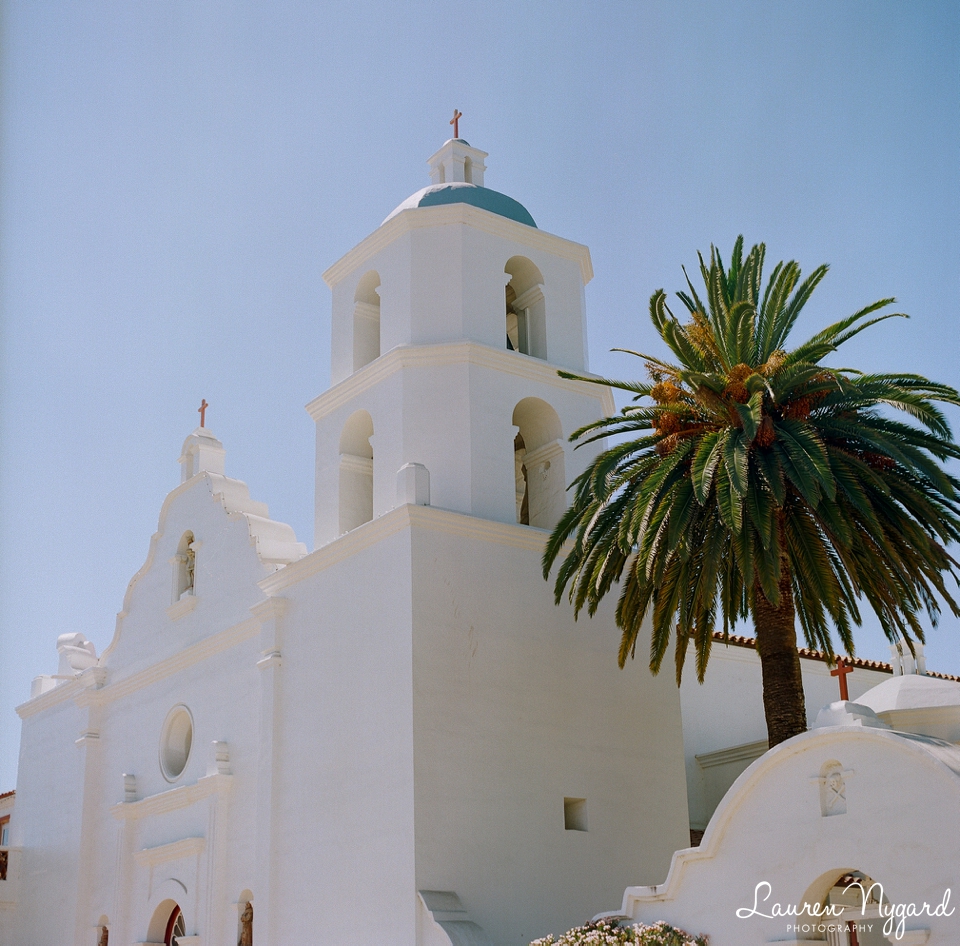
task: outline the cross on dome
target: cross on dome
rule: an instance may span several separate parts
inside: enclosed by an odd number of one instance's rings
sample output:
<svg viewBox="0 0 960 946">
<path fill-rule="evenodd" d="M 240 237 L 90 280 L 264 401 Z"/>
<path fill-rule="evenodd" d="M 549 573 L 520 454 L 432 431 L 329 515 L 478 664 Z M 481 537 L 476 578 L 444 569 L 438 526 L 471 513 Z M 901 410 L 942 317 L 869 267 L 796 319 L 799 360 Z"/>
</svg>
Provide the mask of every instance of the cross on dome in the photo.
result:
<svg viewBox="0 0 960 946">
<path fill-rule="evenodd" d="M 454 109 L 453 117 L 450 121 L 449 124 L 453 125 L 454 129 L 454 138 L 459 138 L 459 132 L 458 123 L 460 118 L 463 117 L 463 113 L 456 109 Z"/>
<path fill-rule="evenodd" d="M 201 416 L 200 425 L 201 428 L 205 427 L 205 412 L 209 405 L 204 398 L 202 400 L 201 406 L 197 409 Z"/>
</svg>

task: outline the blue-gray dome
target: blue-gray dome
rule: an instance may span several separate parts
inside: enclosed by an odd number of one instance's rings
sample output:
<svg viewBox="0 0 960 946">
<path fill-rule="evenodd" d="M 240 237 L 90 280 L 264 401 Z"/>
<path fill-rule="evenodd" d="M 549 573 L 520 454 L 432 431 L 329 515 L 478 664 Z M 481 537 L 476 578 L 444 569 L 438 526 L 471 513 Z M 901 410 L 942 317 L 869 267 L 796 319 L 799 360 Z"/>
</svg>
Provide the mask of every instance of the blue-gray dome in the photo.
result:
<svg viewBox="0 0 960 946">
<path fill-rule="evenodd" d="M 493 190 L 470 183 L 460 182 L 452 182 L 425 187 L 408 198 L 390 213 L 383 223 L 405 210 L 422 207 L 461 203 L 469 204 L 532 227 L 537 228 L 536 223 L 528 211 L 519 202 L 508 196 Z"/>
</svg>

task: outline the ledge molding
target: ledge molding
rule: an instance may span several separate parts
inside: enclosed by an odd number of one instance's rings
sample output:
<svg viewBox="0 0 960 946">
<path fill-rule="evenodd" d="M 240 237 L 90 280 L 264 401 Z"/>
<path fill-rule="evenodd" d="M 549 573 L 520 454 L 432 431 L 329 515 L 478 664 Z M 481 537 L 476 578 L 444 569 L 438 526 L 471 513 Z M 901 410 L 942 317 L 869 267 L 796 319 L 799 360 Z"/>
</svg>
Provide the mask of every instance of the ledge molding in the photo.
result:
<svg viewBox="0 0 960 946">
<path fill-rule="evenodd" d="M 229 775 L 214 774 L 202 778 L 192 785 L 177 787 L 137 801 L 119 803 L 111 807 L 111 814 L 118 820 L 136 820 L 153 815 L 167 813 L 188 807 L 215 794 L 227 793 L 232 788 L 233 776 Z"/>
</svg>

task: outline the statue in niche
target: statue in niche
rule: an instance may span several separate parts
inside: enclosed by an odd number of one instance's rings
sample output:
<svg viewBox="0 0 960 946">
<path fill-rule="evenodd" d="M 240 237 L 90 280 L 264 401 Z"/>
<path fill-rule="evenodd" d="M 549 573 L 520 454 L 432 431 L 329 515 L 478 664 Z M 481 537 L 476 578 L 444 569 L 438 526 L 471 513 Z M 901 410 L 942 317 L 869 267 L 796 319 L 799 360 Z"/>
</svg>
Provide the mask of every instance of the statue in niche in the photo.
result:
<svg viewBox="0 0 960 946">
<path fill-rule="evenodd" d="M 192 532 L 188 532 L 181 538 L 175 559 L 177 564 L 176 593 L 176 600 L 180 600 L 187 596 L 195 595 L 195 581 L 196 553 L 197 545 Z"/>
<path fill-rule="evenodd" d="M 240 918 L 240 924 L 241 928 L 240 937 L 238 941 L 238 946 L 252 946 L 253 942 L 253 909 L 251 901 L 247 901 Z"/>
<path fill-rule="evenodd" d="M 192 595 L 194 592 L 195 570 L 196 562 L 195 543 L 191 541 L 187 546 L 185 554 L 186 591 Z"/>
<path fill-rule="evenodd" d="M 97 946 L 108 946 L 108 942 L 109 934 L 108 927 L 105 925 L 101 927 L 100 935 Z"/>
</svg>

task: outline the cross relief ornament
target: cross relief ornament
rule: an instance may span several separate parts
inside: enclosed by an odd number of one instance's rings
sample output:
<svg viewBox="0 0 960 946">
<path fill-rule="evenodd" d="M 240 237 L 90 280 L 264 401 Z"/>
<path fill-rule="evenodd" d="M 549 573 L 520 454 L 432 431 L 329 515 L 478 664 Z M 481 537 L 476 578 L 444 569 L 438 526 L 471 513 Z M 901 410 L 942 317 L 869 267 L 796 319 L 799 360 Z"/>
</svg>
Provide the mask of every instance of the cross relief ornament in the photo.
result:
<svg viewBox="0 0 960 946">
<path fill-rule="evenodd" d="M 835 761 L 824 765 L 821 771 L 822 775 L 811 778 L 812 782 L 818 783 L 822 818 L 847 813 L 846 780 L 855 773 L 853 769 L 843 769 L 841 765 Z"/>
</svg>

